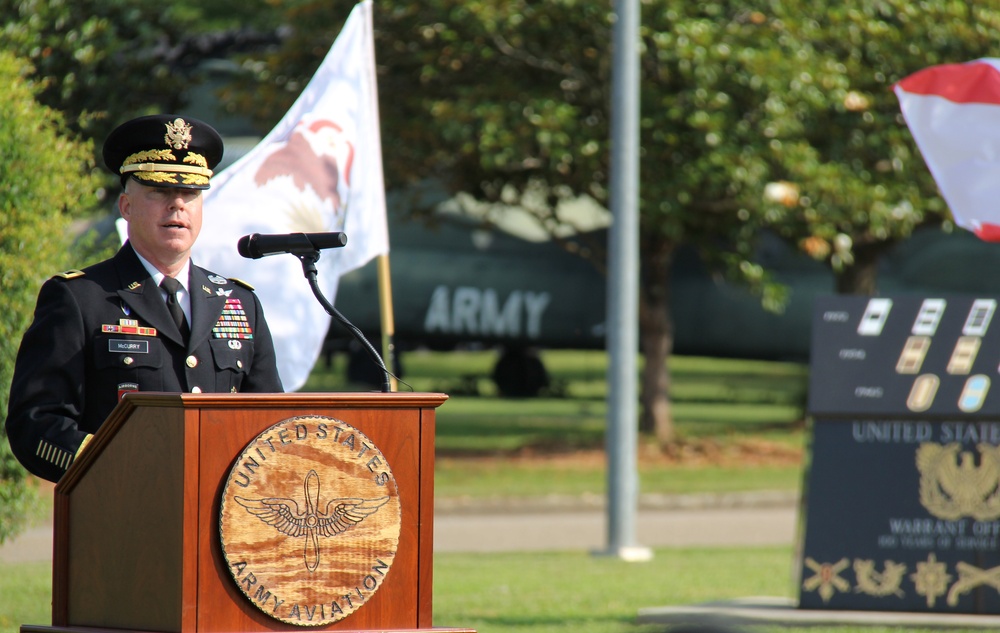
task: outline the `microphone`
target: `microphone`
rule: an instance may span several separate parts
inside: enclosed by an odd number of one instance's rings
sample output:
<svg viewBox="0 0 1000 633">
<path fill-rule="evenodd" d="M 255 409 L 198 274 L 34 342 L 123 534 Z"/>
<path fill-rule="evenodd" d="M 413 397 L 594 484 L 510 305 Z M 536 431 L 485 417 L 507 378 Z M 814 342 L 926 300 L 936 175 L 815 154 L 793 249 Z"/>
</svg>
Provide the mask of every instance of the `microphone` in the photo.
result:
<svg viewBox="0 0 1000 633">
<path fill-rule="evenodd" d="M 239 254 L 244 257 L 254 259 L 276 254 L 289 254 L 298 255 L 315 253 L 319 250 L 342 247 L 347 244 L 347 235 L 342 232 L 327 232 L 321 233 L 262 234 L 256 233 L 244 236 L 239 239 L 237 246 Z"/>
</svg>

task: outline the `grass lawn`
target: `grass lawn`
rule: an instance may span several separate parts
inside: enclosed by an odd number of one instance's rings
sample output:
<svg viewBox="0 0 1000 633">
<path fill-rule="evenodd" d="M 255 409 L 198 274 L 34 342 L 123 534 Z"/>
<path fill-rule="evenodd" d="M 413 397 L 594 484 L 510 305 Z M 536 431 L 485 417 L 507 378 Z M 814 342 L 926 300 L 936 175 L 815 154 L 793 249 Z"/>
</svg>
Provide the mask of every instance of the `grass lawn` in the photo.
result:
<svg viewBox="0 0 1000 633">
<path fill-rule="evenodd" d="M 46 562 L 0 565 L 0 633 L 16 633 L 21 624 L 49 624 L 51 620 L 51 563 Z"/>
<path fill-rule="evenodd" d="M 434 626 L 470 628 L 482 633 L 661 633 L 664 627 L 635 624 L 638 611 L 643 608 L 695 604 L 718 600 L 759 596 L 794 597 L 794 590 L 789 581 L 792 555 L 791 547 L 759 547 L 751 548 L 657 548 L 652 562 L 631 563 L 581 552 L 464 554 L 436 554 L 434 569 Z M 50 572 L 48 564 L 20 564 L 0 567 L 0 633 L 17 633 L 20 623 L 44 625 L 49 624 Z M 897 627 L 825 626 L 807 627 L 761 627 L 750 628 L 747 633 L 889 633 L 904 630 Z M 904 629 L 911 633 L 919 633 L 925 629 Z"/>
<path fill-rule="evenodd" d="M 403 356 L 404 380 L 417 391 L 445 392 L 451 397 L 438 409 L 436 491 L 438 497 L 531 496 L 546 494 L 605 494 L 607 476 L 603 452 L 607 417 L 606 356 L 598 351 L 547 351 L 542 354 L 552 384 L 539 398 L 509 399 L 498 397 L 489 376 L 497 354 L 488 351 L 408 352 Z M 728 492 L 751 490 L 797 490 L 801 482 L 801 463 L 806 434 L 803 422 L 807 381 L 806 368 L 801 364 L 689 357 L 671 358 L 672 403 L 678 442 L 665 453 L 644 438 L 637 459 L 641 492 L 662 494 Z M 368 386 L 350 385 L 343 380 L 342 357 L 331 368 L 317 367 L 304 389 L 312 391 L 369 390 Z"/>
</svg>

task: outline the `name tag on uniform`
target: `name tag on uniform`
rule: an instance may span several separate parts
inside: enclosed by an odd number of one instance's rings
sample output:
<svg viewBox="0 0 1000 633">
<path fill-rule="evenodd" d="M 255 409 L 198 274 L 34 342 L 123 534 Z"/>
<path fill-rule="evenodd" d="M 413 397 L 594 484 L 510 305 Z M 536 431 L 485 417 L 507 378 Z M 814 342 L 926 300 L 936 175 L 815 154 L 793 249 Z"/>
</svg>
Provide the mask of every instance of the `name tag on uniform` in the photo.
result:
<svg viewBox="0 0 1000 633">
<path fill-rule="evenodd" d="M 111 339 L 109 342 L 109 351 L 115 353 L 149 353 L 149 341 L 142 341 L 118 339 Z"/>
</svg>

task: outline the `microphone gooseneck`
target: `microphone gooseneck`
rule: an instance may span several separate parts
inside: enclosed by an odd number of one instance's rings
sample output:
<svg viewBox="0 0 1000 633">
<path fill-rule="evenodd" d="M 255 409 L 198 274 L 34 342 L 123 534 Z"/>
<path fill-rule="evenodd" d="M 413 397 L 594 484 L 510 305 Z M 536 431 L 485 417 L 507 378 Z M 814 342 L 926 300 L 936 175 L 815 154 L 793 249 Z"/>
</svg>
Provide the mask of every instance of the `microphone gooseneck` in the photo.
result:
<svg viewBox="0 0 1000 633">
<path fill-rule="evenodd" d="M 319 251 L 314 251 L 313 256 L 305 255 L 298 256 L 302 262 L 303 270 L 314 295 L 328 313 L 345 327 L 362 346 L 370 358 L 382 372 L 383 380 L 381 391 L 387 393 L 391 392 L 390 374 L 380 354 L 362 332 L 331 304 L 322 293 L 319 287 L 317 269 L 315 263 L 319 258 Z"/>
<path fill-rule="evenodd" d="M 299 233 L 283 235 L 269 235 L 253 234 L 241 237 L 237 246 L 240 256 L 255 259 L 269 255 L 283 253 L 293 254 L 301 260 L 304 274 L 314 295 L 329 315 L 341 323 L 362 346 L 374 364 L 381 370 L 383 377 L 382 392 L 391 392 L 390 374 L 380 354 L 362 332 L 332 305 L 322 293 L 319 287 L 316 262 L 320 259 L 320 249 L 342 247 L 347 243 L 346 233 Z"/>
</svg>

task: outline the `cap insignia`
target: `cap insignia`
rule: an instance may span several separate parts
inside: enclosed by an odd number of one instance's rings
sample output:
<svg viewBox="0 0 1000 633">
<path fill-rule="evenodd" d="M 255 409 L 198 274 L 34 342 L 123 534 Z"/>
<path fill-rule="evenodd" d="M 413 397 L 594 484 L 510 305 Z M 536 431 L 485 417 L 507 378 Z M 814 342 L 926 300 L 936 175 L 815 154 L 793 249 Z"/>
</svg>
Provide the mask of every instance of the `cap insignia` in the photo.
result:
<svg viewBox="0 0 1000 633">
<path fill-rule="evenodd" d="M 187 149 L 192 139 L 192 133 L 191 135 L 192 126 L 186 122 L 182 118 L 178 118 L 173 121 L 165 124 L 167 131 L 165 135 L 164 140 L 167 145 L 176 149 Z"/>
</svg>

